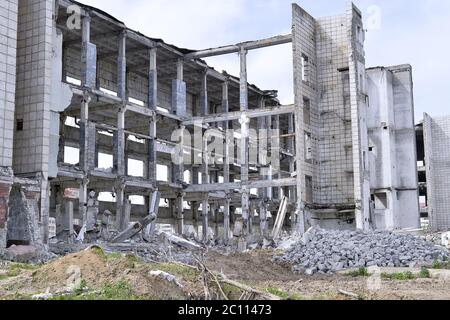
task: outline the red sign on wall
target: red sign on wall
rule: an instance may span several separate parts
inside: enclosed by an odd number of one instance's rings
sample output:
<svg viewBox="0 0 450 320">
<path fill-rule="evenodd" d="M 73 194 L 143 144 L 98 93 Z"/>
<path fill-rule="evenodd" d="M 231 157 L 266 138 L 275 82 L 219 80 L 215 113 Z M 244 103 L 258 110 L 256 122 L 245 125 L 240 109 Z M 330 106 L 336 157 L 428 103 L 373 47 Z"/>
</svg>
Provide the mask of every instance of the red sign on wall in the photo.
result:
<svg viewBox="0 0 450 320">
<path fill-rule="evenodd" d="M 79 189 L 73 188 L 66 188 L 64 191 L 64 198 L 73 199 L 79 199 Z"/>
</svg>

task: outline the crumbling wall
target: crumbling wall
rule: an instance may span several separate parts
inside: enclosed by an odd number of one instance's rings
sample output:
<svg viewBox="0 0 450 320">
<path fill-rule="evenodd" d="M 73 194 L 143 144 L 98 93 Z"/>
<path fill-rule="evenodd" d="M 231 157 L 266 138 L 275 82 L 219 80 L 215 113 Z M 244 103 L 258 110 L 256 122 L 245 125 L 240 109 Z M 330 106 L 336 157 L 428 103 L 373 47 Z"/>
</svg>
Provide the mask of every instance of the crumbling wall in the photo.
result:
<svg viewBox="0 0 450 320">
<path fill-rule="evenodd" d="M 17 0 L 2 0 L 0 3 L 0 167 L 12 167 L 13 133 L 15 103 L 16 75 L 16 58 L 17 36 L 17 15 L 18 5 Z"/>
<path fill-rule="evenodd" d="M 354 194 L 356 210 L 355 211 L 356 225 L 358 229 L 366 230 L 370 229 L 370 183 L 368 154 L 369 152 L 368 146 L 367 113 L 368 105 L 364 46 L 365 36 L 363 25 L 361 12 L 353 3 L 349 2 L 347 10 L 347 35 L 350 48 L 348 57 L 349 59 L 350 96 L 352 139 L 353 167 L 354 189 Z"/>
<path fill-rule="evenodd" d="M 23 125 L 15 131 L 14 138 L 13 165 L 15 175 L 33 176 L 40 180 L 40 188 L 41 192 L 39 201 L 43 240 L 48 238 L 48 181 L 50 133 L 51 103 L 52 55 L 54 0 L 19 0 L 17 56 L 17 83 L 15 120 Z"/>
<path fill-rule="evenodd" d="M 375 204 L 375 208 L 372 218 L 375 229 L 387 229 L 418 228 L 420 225 L 418 199 L 417 164 L 414 119 L 414 109 L 412 95 L 412 75 L 410 65 L 385 68 L 372 68 L 367 71 L 368 81 L 368 89 L 370 105 L 368 111 L 368 123 L 370 142 L 370 154 L 371 190 Z"/>
<path fill-rule="evenodd" d="M 16 130 L 14 138 L 14 170 L 16 174 L 23 174 L 39 172 L 47 172 L 48 166 L 49 142 L 51 85 L 52 50 L 52 31 L 53 0 L 19 0 L 18 41 L 17 60 L 18 58 L 17 77 L 16 108 L 16 121 L 23 121 L 23 130 Z"/>
<path fill-rule="evenodd" d="M 18 0 L 2 0 L 0 3 L 0 249 L 6 248 L 6 232 L 8 212 L 9 191 L 13 176 L 12 167 L 15 104 L 16 81 L 16 59 L 17 37 Z"/>
<path fill-rule="evenodd" d="M 318 64 L 320 126 L 321 130 L 320 137 L 320 189 L 319 194 L 320 204 L 354 204 L 353 156 L 352 147 L 350 95 L 349 58 L 350 46 L 347 35 L 348 31 L 346 14 L 331 17 L 319 18 L 317 22 L 318 29 L 317 34 Z"/>
<path fill-rule="evenodd" d="M 428 114 L 424 114 L 424 132 L 425 158 L 427 182 L 428 204 L 428 209 L 430 220 L 430 226 L 435 231 L 446 231 L 450 230 L 450 200 L 449 193 L 450 165 L 450 155 L 448 151 L 450 148 L 450 117 L 441 117 L 431 118 Z"/>
<path fill-rule="evenodd" d="M 13 174 L 10 169 L 6 170 L 0 167 L 0 250 L 6 247 L 7 223 L 8 216 L 9 210 L 8 204 L 11 185 L 12 184 Z"/>
<path fill-rule="evenodd" d="M 362 98 L 365 94 L 364 30 L 360 11 L 350 3 L 346 14 L 330 17 L 315 19 L 294 3 L 293 9 L 294 87 L 297 107 L 305 110 L 308 103 L 311 110 L 309 118 L 304 112 L 304 118 L 300 119 L 301 127 L 305 132 L 305 139 L 302 143 L 299 156 L 304 164 L 300 170 L 306 176 L 305 180 L 312 178 L 312 187 L 307 182 L 302 185 L 304 191 L 303 198 L 305 202 L 308 193 L 312 194 L 307 204 L 311 205 L 311 219 L 320 224 L 325 220 L 330 228 L 345 229 L 354 227 L 355 218 L 359 218 L 357 224 L 360 229 L 367 229 L 369 222 L 368 214 L 370 193 L 369 189 L 367 128 L 365 123 L 366 101 Z"/>
<path fill-rule="evenodd" d="M 311 204 L 316 203 L 320 200 L 316 191 L 319 183 L 318 170 L 318 150 L 317 146 L 319 123 L 319 116 L 317 86 L 317 73 L 316 66 L 317 62 L 315 37 L 316 31 L 316 20 L 296 4 L 293 4 L 293 28 L 292 32 L 293 40 L 293 55 L 295 104 L 297 108 L 304 110 L 307 108 L 305 99 L 309 99 L 309 121 L 305 117 L 306 113 L 300 113 L 298 119 L 300 128 L 306 133 L 310 133 L 313 141 L 311 147 L 312 160 L 305 159 L 306 148 L 304 139 L 300 141 L 301 148 L 298 155 L 304 165 L 300 170 L 305 177 L 302 180 L 302 189 L 305 190 L 306 186 L 306 176 L 312 177 L 312 199 L 308 199 L 307 192 L 303 192 L 301 196 L 303 201 Z M 303 65 L 305 57 L 309 58 L 306 78 L 310 80 L 305 81 L 303 74 Z"/>
<path fill-rule="evenodd" d="M 29 194 L 28 199 L 25 192 L 20 185 L 14 185 L 11 190 L 9 200 L 9 209 L 7 231 L 7 245 L 37 245 L 40 241 L 40 232 L 38 220 L 39 214 L 39 209 L 38 202 L 39 194 Z"/>
</svg>

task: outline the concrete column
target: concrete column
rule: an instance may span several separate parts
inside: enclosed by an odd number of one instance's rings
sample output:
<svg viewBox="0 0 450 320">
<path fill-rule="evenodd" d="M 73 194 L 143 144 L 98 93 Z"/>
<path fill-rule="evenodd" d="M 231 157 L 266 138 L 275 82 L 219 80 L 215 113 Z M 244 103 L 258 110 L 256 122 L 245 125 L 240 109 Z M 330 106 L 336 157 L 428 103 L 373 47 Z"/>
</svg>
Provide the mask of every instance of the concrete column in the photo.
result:
<svg viewBox="0 0 450 320">
<path fill-rule="evenodd" d="M 119 232 L 123 231 L 126 229 L 125 224 L 126 219 L 125 196 L 125 185 L 120 181 L 116 184 L 115 188 L 116 210 L 116 227 Z"/>
<path fill-rule="evenodd" d="M 90 88 L 96 88 L 97 62 L 97 49 L 95 45 L 90 42 L 91 37 L 90 36 L 91 29 L 90 25 L 91 21 L 91 16 L 85 16 L 82 20 L 82 43 L 81 64 L 82 86 Z"/>
<path fill-rule="evenodd" d="M 96 168 L 97 160 L 96 162 L 97 156 L 97 132 L 95 123 L 91 122 L 88 122 L 87 135 L 88 147 L 87 145 L 88 152 L 86 156 L 87 160 L 88 167 L 88 171 L 94 170 Z"/>
<path fill-rule="evenodd" d="M 230 147 L 234 145 L 232 138 L 229 133 L 229 121 L 225 121 L 223 124 L 223 129 L 225 133 L 224 158 L 224 172 L 223 170 L 224 178 L 224 183 L 230 183 Z M 230 207 L 231 201 L 230 194 L 227 194 L 227 198 L 224 204 L 224 234 L 223 239 L 225 244 L 229 244 L 230 218 Z M 224 81 L 222 88 L 222 106 L 224 114 L 229 112 L 229 85 L 228 81 Z"/>
<path fill-rule="evenodd" d="M 223 124 L 223 129 L 225 133 L 224 157 L 224 182 L 229 184 L 230 178 L 230 146 L 232 145 L 232 141 L 230 141 L 230 137 L 228 133 L 229 129 L 229 121 L 225 121 Z M 229 113 L 229 96 L 228 98 L 229 90 L 228 81 L 224 81 L 222 88 L 222 108 L 224 113 Z"/>
<path fill-rule="evenodd" d="M 88 190 L 88 185 L 89 181 L 87 179 L 83 179 L 80 183 L 79 198 L 79 214 L 81 215 L 83 223 L 84 225 L 87 221 L 87 210 Z"/>
<path fill-rule="evenodd" d="M 225 244 L 228 244 L 230 239 L 229 240 L 230 226 L 230 208 L 231 200 L 229 195 L 227 195 L 227 199 L 225 200 L 224 209 L 224 237 L 223 239 Z"/>
<path fill-rule="evenodd" d="M 292 173 L 295 171 L 295 141 L 294 137 L 289 137 L 288 140 L 288 146 L 289 152 L 291 152 L 294 156 L 289 158 L 289 172 Z M 294 134 L 295 130 L 294 116 L 295 115 L 292 114 L 288 115 L 288 133 L 290 134 Z M 295 187 L 290 187 L 288 188 L 289 192 L 289 201 L 291 204 L 295 204 L 297 200 L 296 197 L 296 192 Z M 295 231 L 296 225 L 296 215 L 295 210 L 291 210 L 291 225 L 292 231 Z"/>
<path fill-rule="evenodd" d="M 182 125 L 180 128 L 182 135 L 181 134 L 180 139 L 179 143 L 181 147 L 178 151 L 179 151 L 178 158 L 178 162 L 176 165 L 175 172 L 175 176 L 174 183 L 183 184 L 184 182 L 184 173 L 185 169 L 184 164 L 184 149 L 185 143 L 184 138 L 185 126 Z"/>
<path fill-rule="evenodd" d="M 199 212 L 199 203 L 195 201 L 194 200 L 191 204 L 192 216 L 194 228 L 195 228 L 196 232 L 198 232 Z M 193 185 L 197 185 L 199 181 L 198 177 L 199 175 L 199 171 L 198 167 L 192 167 L 191 172 L 191 182 Z"/>
<path fill-rule="evenodd" d="M 159 211 L 160 197 L 161 196 L 160 192 L 156 191 L 152 193 L 151 193 L 147 199 L 148 205 L 148 215 L 153 221 L 145 228 L 144 233 L 144 237 L 148 237 L 153 234 L 156 228 L 157 219 Z"/>
<path fill-rule="evenodd" d="M 260 149 L 258 155 L 258 160 L 260 167 L 259 172 L 261 181 L 267 179 L 268 171 L 269 173 L 268 164 L 269 155 L 268 151 L 269 129 L 267 125 L 267 117 L 259 117 L 258 120 L 258 131 L 259 147 Z M 267 198 L 267 189 L 263 188 L 258 190 L 259 197 L 265 202 Z M 265 98 L 260 96 L 259 101 L 259 108 L 265 108 Z"/>
<path fill-rule="evenodd" d="M 91 30 L 90 26 L 91 21 L 91 17 L 88 15 L 87 15 L 82 18 L 82 41 L 83 43 L 90 42 L 90 38 Z"/>
<path fill-rule="evenodd" d="M 302 113 L 301 115 L 302 109 L 300 108 L 296 108 L 294 121 L 295 123 L 295 146 L 296 164 L 297 184 L 296 188 L 297 200 L 297 211 L 296 209 L 297 217 L 297 230 L 302 234 L 306 232 L 305 227 L 305 219 L 304 204 L 302 200 L 302 182 L 304 178 L 304 174 L 301 170 L 303 163 L 300 152 L 303 152 L 302 145 L 302 139 L 304 139 L 304 133 L 302 124 L 303 118 Z"/>
<path fill-rule="evenodd" d="M 275 130 L 274 135 L 272 138 L 272 139 L 276 139 L 276 141 L 275 143 L 279 146 L 281 146 L 280 132 L 280 116 L 275 116 L 273 125 Z M 282 200 L 284 196 L 284 191 L 282 187 L 279 187 L 277 191 L 278 200 Z M 277 178 L 280 179 L 282 178 L 281 172 L 281 168 L 279 168 L 279 169 L 277 172 Z"/>
<path fill-rule="evenodd" d="M 206 196 L 202 203 L 202 224 L 203 242 L 206 243 L 209 239 L 209 209 L 208 196 Z"/>
<path fill-rule="evenodd" d="M 187 101 L 186 84 L 183 80 L 184 62 L 181 58 L 177 62 L 177 79 L 172 81 L 172 113 L 181 116 L 186 116 Z"/>
<path fill-rule="evenodd" d="M 184 195 L 181 191 L 178 195 L 177 193 L 176 206 L 177 213 L 176 211 L 177 218 L 176 216 L 177 222 L 177 231 L 179 235 L 183 235 L 184 233 Z"/>
<path fill-rule="evenodd" d="M 202 138 L 202 159 L 203 157 L 202 166 L 202 184 L 210 184 L 209 170 L 209 166 L 208 143 L 207 139 L 204 135 Z M 202 116 L 208 115 L 209 113 L 208 91 L 207 88 L 207 71 L 205 70 L 202 76 L 201 90 L 200 95 L 200 112 Z M 208 241 L 209 229 L 209 209 L 208 196 L 206 195 L 202 203 L 202 221 L 203 239 L 204 243 Z"/>
<path fill-rule="evenodd" d="M 268 232 L 269 228 L 268 221 L 268 216 L 267 203 L 263 200 L 260 205 L 259 216 L 260 214 L 260 228 L 261 238 L 263 239 L 268 238 Z"/>
<path fill-rule="evenodd" d="M 201 88 L 200 95 L 200 112 L 202 116 L 208 115 L 209 113 L 208 91 L 207 88 L 207 71 L 205 70 L 202 76 Z"/>
<path fill-rule="evenodd" d="M 126 162 L 125 155 L 125 117 L 126 109 L 122 108 L 118 110 L 117 119 L 117 131 L 114 135 L 114 154 L 115 152 L 114 159 L 114 169 L 118 176 L 126 176 L 125 167 L 125 160 Z"/>
<path fill-rule="evenodd" d="M 63 216 L 63 229 L 67 234 L 67 240 L 69 244 L 73 243 L 74 239 L 74 235 L 73 220 L 73 202 L 71 201 L 66 201 L 65 204 Z"/>
<path fill-rule="evenodd" d="M 79 162 L 80 168 L 85 172 L 83 173 L 87 174 L 89 170 L 89 122 L 88 124 L 89 117 L 89 106 L 90 98 L 88 94 L 86 93 L 83 98 L 81 103 L 80 112 L 80 145 L 79 154 L 80 164 Z"/>
<path fill-rule="evenodd" d="M 246 117 L 240 118 L 241 130 L 241 148 L 240 152 L 241 170 L 241 181 L 244 186 L 249 180 L 249 124 L 250 120 Z M 241 111 L 248 111 L 248 92 L 247 69 L 247 50 L 242 49 L 239 54 L 240 58 L 240 107 Z M 245 186 L 242 191 L 242 215 L 244 220 L 244 224 L 248 226 L 249 214 L 249 201 L 250 191 Z"/>
<path fill-rule="evenodd" d="M 274 150 L 273 149 L 273 145 L 271 137 L 273 133 L 272 130 L 272 118 L 273 117 L 269 116 L 266 119 L 266 125 L 268 130 L 267 145 L 268 151 L 270 150 L 271 155 Z M 268 200 L 273 200 L 273 188 L 269 186 L 266 190 L 266 193 Z M 267 176 L 268 180 L 273 180 L 273 172 L 272 167 L 273 163 L 271 162 L 268 168 L 268 171 Z"/>
<path fill-rule="evenodd" d="M 62 115 L 60 116 L 60 120 L 59 135 L 60 133 L 59 141 L 58 160 L 57 159 L 58 163 L 64 163 L 65 155 L 65 124 L 67 117 L 67 116 Z"/>
<path fill-rule="evenodd" d="M 118 47 L 119 47 L 117 67 L 118 67 L 117 74 L 118 79 L 117 80 L 117 87 L 118 85 L 117 91 L 118 97 L 125 101 L 127 100 L 126 95 L 126 85 L 127 81 L 126 76 L 126 69 L 127 65 L 126 54 L 126 43 L 127 35 L 125 30 L 120 33 L 118 41 Z"/>
<path fill-rule="evenodd" d="M 156 111 L 156 110 L 158 103 L 158 86 L 157 81 L 158 77 L 157 66 L 157 49 L 152 47 L 149 51 L 149 93 L 148 102 L 149 108 Z"/>
<path fill-rule="evenodd" d="M 157 80 L 157 48 L 153 48 L 149 50 L 149 77 L 148 100 L 148 107 L 156 113 L 158 101 L 157 94 L 158 89 Z M 148 150 L 147 173 L 147 177 L 154 185 L 156 188 L 156 172 L 157 164 L 156 141 L 156 137 L 157 125 L 156 116 L 150 120 L 149 127 L 149 135 L 152 139 L 148 140 Z"/>
</svg>

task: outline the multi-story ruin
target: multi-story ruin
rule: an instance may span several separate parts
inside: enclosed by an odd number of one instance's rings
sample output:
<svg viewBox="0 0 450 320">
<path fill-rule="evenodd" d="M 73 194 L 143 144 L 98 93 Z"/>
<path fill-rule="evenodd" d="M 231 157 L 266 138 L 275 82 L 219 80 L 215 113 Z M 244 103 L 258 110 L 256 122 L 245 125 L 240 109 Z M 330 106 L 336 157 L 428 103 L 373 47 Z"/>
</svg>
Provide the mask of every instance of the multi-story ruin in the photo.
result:
<svg viewBox="0 0 450 320">
<path fill-rule="evenodd" d="M 127 229 L 129 223 L 158 213 L 157 223 L 171 224 L 180 235 L 193 226 L 204 239 L 213 235 L 229 242 L 234 226 L 242 222 L 244 233 L 267 235 L 281 205 L 287 214 L 284 224 L 301 233 L 314 224 L 336 229 L 395 229 L 419 226 L 411 67 L 405 66 L 365 71 L 364 32 L 361 12 L 351 3 L 342 15 L 316 19 L 294 4 L 292 34 L 199 51 L 182 49 L 129 29 L 121 22 L 102 11 L 70 0 L 5 0 L 0 3 L 0 96 L 0 246 L 49 242 L 49 217 L 56 218 L 57 233 L 70 243 L 81 230 L 74 230 L 74 225 L 89 231 L 90 220 L 105 212 L 103 222 L 120 232 Z M 263 90 L 247 83 L 247 51 L 292 42 L 295 102 L 288 106 L 280 106 L 276 90 Z M 217 72 L 200 59 L 230 53 L 239 54 L 240 78 Z M 113 195 L 108 203 L 97 195 Z"/>
</svg>

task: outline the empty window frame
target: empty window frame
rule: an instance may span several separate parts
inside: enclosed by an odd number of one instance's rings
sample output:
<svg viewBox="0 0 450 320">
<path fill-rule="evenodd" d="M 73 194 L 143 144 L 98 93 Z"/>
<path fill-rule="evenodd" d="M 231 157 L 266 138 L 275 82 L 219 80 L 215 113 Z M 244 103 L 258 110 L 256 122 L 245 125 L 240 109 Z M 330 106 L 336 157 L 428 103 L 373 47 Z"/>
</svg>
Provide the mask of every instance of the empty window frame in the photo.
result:
<svg viewBox="0 0 450 320">
<path fill-rule="evenodd" d="M 157 181 L 169 182 L 168 181 L 168 166 L 158 164 L 157 167 Z"/>
<path fill-rule="evenodd" d="M 302 70 L 302 80 L 308 83 L 310 74 L 309 57 L 304 54 L 303 53 L 301 58 Z"/>
<path fill-rule="evenodd" d="M 144 162 L 139 160 L 132 159 L 128 159 L 128 175 L 134 177 L 144 177 Z"/>
<path fill-rule="evenodd" d="M 304 124 L 309 125 L 311 124 L 311 102 L 309 98 L 303 97 L 303 112 Z"/>
<path fill-rule="evenodd" d="M 113 168 L 113 155 L 108 154 L 104 153 L 98 153 L 98 168 L 101 169 L 109 169 Z"/>
<path fill-rule="evenodd" d="M 313 149 L 312 138 L 311 133 L 307 132 L 306 131 L 304 135 L 305 141 L 305 161 L 307 162 L 311 162 L 313 159 Z"/>
<path fill-rule="evenodd" d="M 378 210 L 385 210 L 389 209 L 389 205 L 388 200 L 387 193 L 376 193 L 374 196 L 375 205 L 375 209 Z"/>
<path fill-rule="evenodd" d="M 79 150 L 80 149 L 76 148 L 65 146 L 64 149 L 64 163 L 72 165 L 76 165 L 79 164 Z"/>
<path fill-rule="evenodd" d="M 311 176 L 305 176 L 305 199 L 307 203 L 313 203 L 313 180 Z"/>
</svg>

